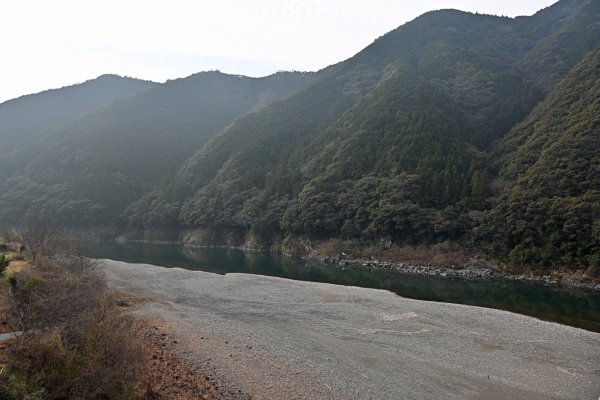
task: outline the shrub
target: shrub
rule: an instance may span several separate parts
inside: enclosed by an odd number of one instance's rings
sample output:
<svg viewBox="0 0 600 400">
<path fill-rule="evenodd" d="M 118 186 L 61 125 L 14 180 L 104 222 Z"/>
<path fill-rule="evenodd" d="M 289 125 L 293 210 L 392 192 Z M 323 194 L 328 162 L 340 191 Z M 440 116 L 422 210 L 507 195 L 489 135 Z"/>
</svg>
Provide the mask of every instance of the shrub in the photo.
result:
<svg viewBox="0 0 600 400">
<path fill-rule="evenodd" d="M 143 362 L 143 349 L 137 340 L 132 318 L 119 312 L 115 306 L 116 302 L 96 269 L 97 263 L 92 260 L 73 256 L 50 258 L 38 256 L 35 265 L 8 278 L 11 288 L 9 298 L 12 313 L 17 317 L 19 325 L 15 328 L 24 332 L 13 344 L 6 363 L 9 379 L 0 379 L 0 399 L 41 398 L 129 399 L 138 397 L 143 390 L 139 377 Z"/>
<path fill-rule="evenodd" d="M 2 276 L 6 268 L 10 263 L 10 262 L 3 253 L 1 256 L 0 254 L 0 276 Z"/>
<path fill-rule="evenodd" d="M 31 393 L 43 388 L 45 398 L 104 399 L 129 399 L 134 397 L 141 387 L 138 377 L 142 363 L 143 350 L 136 342 L 131 318 L 119 314 L 108 305 L 100 307 L 76 328 L 68 332 L 58 327 L 32 332 L 22 337 L 12 348 L 8 368 L 11 374 L 22 378 L 17 380 L 5 390 L 20 386 L 23 391 Z M 3 394 L 0 388 L 0 399 Z"/>
<path fill-rule="evenodd" d="M 17 281 L 17 274 L 10 274 L 12 275 L 8 276 L 8 282 L 11 288 L 12 289 L 14 289 L 16 287 Z"/>
</svg>

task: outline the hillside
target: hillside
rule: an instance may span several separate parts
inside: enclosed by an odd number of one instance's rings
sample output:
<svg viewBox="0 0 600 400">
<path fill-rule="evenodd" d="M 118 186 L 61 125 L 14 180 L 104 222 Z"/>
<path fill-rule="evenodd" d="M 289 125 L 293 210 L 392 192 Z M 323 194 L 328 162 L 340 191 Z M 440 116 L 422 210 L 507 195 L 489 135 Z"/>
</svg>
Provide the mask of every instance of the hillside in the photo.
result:
<svg viewBox="0 0 600 400">
<path fill-rule="evenodd" d="M 69 123 L 85 114 L 89 113 L 109 104 L 116 99 L 133 95 L 155 87 L 156 83 L 129 78 L 125 78 L 114 75 L 104 75 L 97 78 L 75 85 L 58 89 L 49 90 L 38 94 L 23 96 L 0 104 L 0 138 L 2 145 L 0 149 L 1 163 L 10 154 L 23 148 L 46 136 L 60 133 Z M 0 173 L 7 171 L 0 168 Z"/>
<path fill-rule="evenodd" d="M 498 180 L 502 183 L 501 200 L 490 216 L 489 226 L 484 226 L 482 230 L 493 238 L 494 251 L 501 254 L 508 254 L 512 262 L 522 265 L 538 265 L 546 267 L 556 264 L 567 266 L 590 266 L 600 273 L 600 46 L 587 56 L 550 94 L 545 101 L 538 105 L 526 119 L 512 130 L 495 148 L 500 171 Z"/>
<path fill-rule="evenodd" d="M 27 216 L 54 220 L 66 225 L 89 228 L 110 224 L 112 234 L 127 234 L 129 238 L 169 238 L 200 245 L 247 245 L 289 252 L 308 248 L 297 243 L 343 240 L 384 253 L 393 245 L 396 249 L 439 246 L 474 256 L 484 255 L 517 267 L 586 269 L 600 274 L 598 211 L 600 177 L 598 167 L 598 49 L 600 45 L 600 2 L 593 0 L 562 0 L 530 17 L 509 18 L 446 10 L 429 12 L 381 37 L 353 57 L 315 73 L 280 73 L 260 79 L 208 72 L 173 81 L 122 98 L 60 126 L 53 135 L 40 137 L 14 157 L 0 182 L 0 222 L 16 222 Z"/>
<path fill-rule="evenodd" d="M 122 98 L 101 109 L 85 114 L 58 129 L 56 134 L 39 139 L 12 164 L 12 173 L 2 186 L 0 221 L 27 215 L 37 218 L 52 219 L 68 225 L 89 226 L 96 224 L 115 224 L 127 206 L 142 196 L 146 190 L 177 170 L 184 160 L 212 136 L 229 124 L 239 115 L 256 110 L 300 88 L 313 78 L 314 74 L 302 73 L 281 73 L 260 79 L 229 75 L 216 72 L 205 72 L 165 83 L 131 97 Z M 49 95 L 63 96 L 61 91 Z"/>
<path fill-rule="evenodd" d="M 545 98 L 559 98 L 577 108 L 577 94 L 587 87 L 593 96 L 598 88 L 585 82 L 573 89 L 573 96 L 562 97 L 570 82 L 580 79 L 579 74 L 556 86 L 586 54 L 600 44 L 600 7 L 596 1 L 562 1 L 530 17 L 511 19 L 446 10 L 428 13 L 380 38 L 356 56 L 331 68 L 328 74 L 297 95 L 239 119 L 189 158 L 173 182 L 152 192 L 129 210 L 130 228 L 159 229 L 178 226 L 232 232 L 262 246 L 280 245 L 302 237 L 317 239 L 341 238 L 377 243 L 384 238 L 398 244 L 433 244 L 448 240 L 476 252 L 493 246 L 487 244 L 498 232 L 484 234 L 491 208 L 495 216 L 506 204 L 507 195 L 497 202 L 498 181 L 512 179 L 498 174 L 499 147 L 509 151 L 511 139 L 525 135 L 517 128 L 504 137 L 515 125 L 539 116 L 540 108 L 534 107 Z M 555 251 L 545 260 L 547 265 L 589 266 L 592 247 L 584 245 L 585 256 L 569 261 Z M 511 251 L 509 243 L 502 249 L 489 250 L 497 258 L 506 258 Z M 580 146 L 588 146 L 592 139 L 572 138 Z M 582 185 L 583 176 L 573 176 L 569 184 Z M 555 239 L 558 247 L 566 240 L 562 236 Z M 525 225 L 533 228 L 538 221 L 529 220 Z M 590 205 L 589 193 L 584 198 L 585 208 Z"/>
</svg>

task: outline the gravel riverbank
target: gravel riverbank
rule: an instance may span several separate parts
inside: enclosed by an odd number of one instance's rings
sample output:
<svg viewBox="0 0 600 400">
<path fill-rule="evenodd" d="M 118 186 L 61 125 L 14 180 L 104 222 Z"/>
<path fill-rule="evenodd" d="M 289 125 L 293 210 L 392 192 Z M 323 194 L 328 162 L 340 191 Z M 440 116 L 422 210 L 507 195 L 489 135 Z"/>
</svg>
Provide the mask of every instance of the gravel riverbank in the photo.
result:
<svg viewBox="0 0 600 400">
<path fill-rule="evenodd" d="M 109 285 L 121 291 L 156 298 L 135 312 L 144 317 L 157 317 L 169 322 L 177 339 L 181 355 L 192 362 L 209 364 L 228 386 L 257 399 L 512 399 L 597 399 L 600 394 L 600 334 L 502 311 L 452 304 L 427 302 L 403 298 L 386 291 L 289 280 L 255 275 L 235 274 L 222 275 L 105 260 L 103 267 Z"/>
</svg>

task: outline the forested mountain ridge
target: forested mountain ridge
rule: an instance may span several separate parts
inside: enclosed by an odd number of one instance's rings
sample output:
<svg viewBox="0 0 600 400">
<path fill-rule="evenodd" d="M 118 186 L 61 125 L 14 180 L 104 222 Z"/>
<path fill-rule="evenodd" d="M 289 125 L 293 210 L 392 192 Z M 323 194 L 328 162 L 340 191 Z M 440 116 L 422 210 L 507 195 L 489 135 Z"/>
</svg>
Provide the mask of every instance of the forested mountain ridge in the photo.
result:
<svg viewBox="0 0 600 400">
<path fill-rule="evenodd" d="M 507 18 L 448 10 L 430 12 L 381 37 L 354 56 L 315 74 L 286 73 L 258 79 L 204 73 L 149 89 L 78 120 L 63 131 L 63 137 L 50 143 L 0 186 L 0 220 L 32 215 L 82 227 L 108 222 L 133 238 L 153 239 L 166 231 L 192 244 L 244 244 L 287 251 L 300 240 L 323 242 L 338 238 L 367 247 L 389 242 L 396 246 L 433 246 L 443 242 L 472 254 L 485 254 L 497 261 L 538 268 L 587 268 L 600 273 L 598 210 L 597 123 L 598 75 L 597 56 L 600 43 L 600 2 L 592 0 L 562 0 L 530 17 Z"/>
<path fill-rule="evenodd" d="M 483 230 L 494 247 L 495 252 L 508 255 L 513 262 L 525 265 L 537 264 L 547 266 L 556 263 L 571 266 L 592 266 L 600 272 L 600 46 L 587 56 L 550 94 L 545 101 L 538 105 L 526 119 L 515 127 L 494 149 L 503 188 L 499 205 L 491 211 L 488 225 L 483 224 Z"/>
<path fill-rule="evenodd" d="M 2 144 L 0 148 L 1 162 L 11 153 L 45 136 L 60 133 L 62 129 L 72 121 L 79 118 L 83 115 L 94 111 L 119 98 L 130 96 L 154 87 L 156 83 L 112 75 L 103 75 L 97 78 L 78 84 L 58 89 L 49 90 L 36 94 L 23 96 L 0 104 L 0 139 Z"/>
<path fill-rule="evenodd" d="M 133 96 L 122 97 L 101 108 L 78 117 L 61 126 L 55 134 L 39 138 L 12 160 L 7 179 L 0 183 L 2 191 L 0 195 L 0 220 L 16 221 L 24 216 L 55 220 L 68 225 L 88 226 L 96 224 L 118 224 L 120 216 L 128 205 L 142 196 L 150 188 L 179 169 L 183 161 L 212 136 L 229 124 L 241 114 L 254 111 L 299 89 L 316 77 L 311 73 L 279 73 L 263 78 L 249 78 L 212 71 L 197 74 L 156 86 Z M 42 96 L 64 96 L 59 90 Z"/>
<path fill-rule="evenodd" d="M 522 121 L 528 121 L 545 103 L 535 106 L 551 92 L 549 99 L 558 98 L 570 85 L 562 81 L 570 70 L 600 43 L 600 8 L 597 1 L 562 1 L 531 17 L 503 18 L 448 10 L 429 13 L 383 36 L 354 57 L 331 68 L 330 73 L 291 98 L 241 118 L 209 142 L 187 161 L 173 182 L 152 192 L 129 209 L 129 223 L 134 230 L 178 226 L 236 231 L 266 245 L 304 236 L 322 241 L 333 237 L 364 241 L 388 240 L 411 245 L 432 244 L 450 240 L 479 252 L 485 249 L 495 257 L 519 264 L 592 266 L 598 250 L 589 234 L 575 258 L 557 250 L 567 239 L 553 236 L 554 248 L 548 255 L 519 256 L 517 233 L 507 238 L 499 230 L 514 223 L 503 210 L 510 197 L 499 183 L 512 179 L 499 170 L 500 161 L 503 147 L 510 154 L 511 141 L 527 140 L 518 128 L 510 129 Z M 565 101 L 575 103 L 577 94 L 589 86 L 589 82 L 577 86 Z M 487 232 L 493 218 L 505 218 L 496 232 Z M 581 200 L 587 209 L 595 202 L 588 192 Z M 519 221 L 535 231 L 538 220 Z M 576 185 L 581 175 L 565 182 Z M 568 80 L 575 83 L 581 77 L 569 75 Z M 598 92 L 591 84 L 591 95 Z"/>
<path fill-rule="evenodd" d="M 522 60 L 523 69 L 531 71 L 530 78 L 547 92 L 555 86 L 586 53 L 597 46 L 600 33 L 600 22 L 597 17 L 600 12 L 600 3 L 595 1 L 568 0 L 570 1 L 561 1 L 531 17 L 517 17 L 518 30 L 525 34 L 541 38 L 529 52 L 528 56 Z"/>
</svg>

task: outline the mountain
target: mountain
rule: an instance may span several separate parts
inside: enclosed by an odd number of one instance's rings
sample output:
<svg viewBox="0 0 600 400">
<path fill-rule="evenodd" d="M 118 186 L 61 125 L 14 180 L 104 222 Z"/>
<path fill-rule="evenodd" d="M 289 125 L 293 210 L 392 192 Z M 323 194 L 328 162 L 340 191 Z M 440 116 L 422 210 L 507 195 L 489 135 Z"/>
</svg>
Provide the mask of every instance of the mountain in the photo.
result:
<svg viewBox="0 0 600 400">
<path fill-rule="evenodd" d="M 153 82 L 144 81 L 112 75 L 104 75 L 95 79 L 79 84 L 59 89 L 55 89 L 32 95 L 23 96 L 0 104 L 0 138 L 2 145 L 0 149 L 0 157 L 4 157 L 26 145 L 46 136 L 58 133 L 72 121 L 84 115 L 107 105 L 116 99 L 133 95 L 156 86 Z"/>
<path fill-rule="evenodd" d="M 310 73 L 280 73 L 264 78 L 251 78 L 224 74 L 214 71 L 202 73 L 156 86 L 132 96 L 122 97 L 105 106 L 62 124 L 56 129 L 54 134 L 41 137 L 30 146 L 24 146 L 17 157 L 9 158 L 11 173 L 0 188 L 1 220 L 10 221 L 23 216 L 56 220 L 69 225 L 89 226 L 95 224 L 115 224 L 127 206 L 142 196 L 147 190 L 178 169 L 187 158 L 208 139 L 233 121 L 239 115 L 257 110 L 299 89 L 315 76 Z M 42 100 L 31 95 L 31 101 L 57 103 L 66 95 L 60 90 L 41 94 Z M 19 108 L 19 103 L 10 105 L 17 115 L 14 119 L 22 123 L 33 110 Z M 16 134 L 16 130 L 7 130 L 8 134 Z"/>
<path fill-rule="evenodd" d="M 600 33 L 600 23 L 597 17 L 600 12 L 600 3 L 596 1 L 563 0 L 541 11 L 532 17 L 517 17 L 518 30 L 531 37 L 539 39 L 526 57 L 521 62 L 522 68 L 531 71 L 530 78 L 546 92 L 550 91 L 586 53 L 597 46 Z"/>
<path fill-rule="evenodd" d="M 91 227 L 107 222 L 133 238 L 156 238 L 167 232 L 187 243 L 249 245 L 286 251 L 311 249 L 307 243 L 328 243 L 341 240 L 372 252 L 401 254 L 398 249 L 433 246 L 460 250 L 470 255 L 486 254 L 494 260 L 531 268 L 587 268 L 598 273 L 598 126 L 598 48 L 600 44 L 600 2 L 593 0 L 562 0 L 530 17 L 507 18 L 448 10 L 429 12 L 381 37 L 353 57 L 313 74 L 286 73 L 255 79 L 210 72 L 167 83 L 114 102 L 61 128 L 60 135 L 35 141 L 40 149 L 11 169 L 11 175 L 0 188 L 0 220 L 27 215 L 55 219 L 66 224 Z"/>
<path fill-rule="evenodd" d="M 371 243 L 385 239 L 401 244 L 417 245 L 456 241 L 476 252 L 491 246 L 488 241 L 499 232 L 484 234 L 484 220 L 507 205 L 505 194 L 501 203 L 494 197 L 498 181 L 512 179 L 498 172 L 499 147 L 508 149 L 511 142 L 525 136 L 514 126 L 534 118 L 539 101 L 560 97 L 568 82 L 558 85 L 575 65 L 600 44 L 600 3 L 583 0 L 563 0 L 531 17 L 505 18 L 447 10 L 428 13 L 381 37 L 357 55 L 328 69 L 328 73 L 304 90 L 257 113 L 247 114 L 216 136 L 187 161 L 173 181 L 149 194 L 129 209 L 130 226 L 150 230 L 183 225 L 192 229 L 226 230 L 266 246 L 305 237 L 314 239 L 343 238 Z M 589 265 L 594 248 L 584 245 L 585 256 L 572 265 Z M 492 252 L 500 260 L 511 253 L 510 242 L 502 250 Z M 558 265 L 562 261 L 556 252 L 548 256 L 546 264 Z M 536 229 L 537 220 L 524 221 L 529 229 Z M 574 102 L 581 85 L 565 101 Z M 583 200 L 587 208 L 592 199 L 588 193 Z M 579 176 L 573 176 L 573 185 L 581 185 Z M 566 238 L 556 238 L 559 248 Z M 591 94 L 599 94 L 592 84 Z M 515 254 L 508 259 L 517 262 Z M 507 170 L 517 161 L 510 161 Z"/>
<path fill-rule="evenodd" d="M 507 135 L 495 148 L 499 170 L 499 180 L 502 184 L 500 203 L 493 211 L 484 232 L 493 238 L 494 250 L 501 254 L 507 254 L 513 263 L 524 265 L 538 265 L 545 267 L 558 263 L 571 266 L 590 266 L 600 273 L 600 46 L 581 61 L 570 73 L 528 117 L 514 128 Z"/>
</svg>

